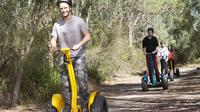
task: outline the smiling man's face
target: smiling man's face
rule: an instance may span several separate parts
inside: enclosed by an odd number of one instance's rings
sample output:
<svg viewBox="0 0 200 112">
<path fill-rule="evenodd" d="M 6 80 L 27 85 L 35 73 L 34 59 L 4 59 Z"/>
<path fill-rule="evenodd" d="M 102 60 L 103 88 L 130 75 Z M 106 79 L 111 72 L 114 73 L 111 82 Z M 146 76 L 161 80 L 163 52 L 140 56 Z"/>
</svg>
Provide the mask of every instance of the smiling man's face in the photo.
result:
<svg viewBox="0 0 200 112">
<path fill-rule="evenodd" d="M 153 36 L 154 33 L 151 31 L 147 31 L 148 36 L 151 36 L 149 37 Z"/>
<path fill-rule="evenodd" d="M 70 13 L 71 8 L 70 8 L 69 4 L 65 3 L 60 3 L 59 8 L 60 8 L 60 12 L 62 16 L 63 17 L 67 17 Z"/>
</svg>

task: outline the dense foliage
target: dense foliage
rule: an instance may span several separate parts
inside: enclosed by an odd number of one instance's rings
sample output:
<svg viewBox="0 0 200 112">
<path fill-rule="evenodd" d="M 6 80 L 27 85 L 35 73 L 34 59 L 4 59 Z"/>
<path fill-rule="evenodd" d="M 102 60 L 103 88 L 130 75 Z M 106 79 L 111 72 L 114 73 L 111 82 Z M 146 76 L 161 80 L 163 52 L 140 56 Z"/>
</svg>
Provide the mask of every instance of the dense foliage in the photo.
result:
<svg viewBox="0 0 200 112">
<path fill-rule="evenodd" d="M 159 39 L 160 41 L 164 41 L 175 48 L 177 55 L 177 61 L 180 63 L 192 63 L 200 61 L 199 59 L 200 55 L 199 48 L 200 38 L 200 2 L 196 0 L 118 0 L 75 0 L 73 10 L 75 15 L 83 17 L 89 23 L 92 40 L 88 43 L 87 56 L 87 60 L 90 78 L 92 78 L 99 82 L 106 80 L 112 80 L 112 76 L 123 75 L 132 75 L 145 68 L 145 63 L 141 48 L 141 42 L 146 33 L 146 29 L 149 27 L 154 27 L 156 32 L 155 34 Z M 2 0 L 0 3 L 0 99 L 3 98 L 15 105 L 17 101 L 24 101 L 24 99 L 35 99 L 38 101 L 42 99 L 46 100 L 53 92 L 59 91 L 59 81 L 58 54 L 53 54 L 49 49 L 50 32 L 53 24 L 59 17 L 59 12 L 54 0 Z M 13 95 L 16 99 L 12 97 Z"/>
</svg>

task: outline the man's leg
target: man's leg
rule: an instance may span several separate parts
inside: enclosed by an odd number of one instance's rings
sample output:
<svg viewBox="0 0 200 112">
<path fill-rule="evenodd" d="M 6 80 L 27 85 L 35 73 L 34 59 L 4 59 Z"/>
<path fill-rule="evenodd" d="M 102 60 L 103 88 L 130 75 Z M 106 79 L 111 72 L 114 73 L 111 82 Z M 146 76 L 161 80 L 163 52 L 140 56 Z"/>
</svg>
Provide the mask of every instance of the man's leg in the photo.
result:
<svg viewBox="0 0 200 112">
<path fill-rule="evenodd" d="M 79 88 L 79 92 L 81 100 L 81 103 L 86 103 L 88 99 L 88 84 L 87 86 L 88 79 L 87 68 L 86 63 L 86 59 L 85 55 L 82 55 L 81 57 L 75 60 L 74 64 L 74 68 L 76 75 L 77 81 L 78 79 Z"/>
<path fill-rule="evenodd" d="M 152 78 L 152 72 L 150 62 L 150 60 L 147 54 L 146 59 L 146 61 L 148 70 L 149 78 L 150 78 L 150 82 L 153 83 Z"/>
<path fill-rule="evenodd" d="M 154 65 L 156 77 L 157 82 L 160 82 L 160 74 L 158 68 L 158 66 L 157 55 L 154 55 Z"/>
<path fill-rule="evenodd" d="M 163 73 L 163 61 L 164 60 L 160 59 L 161 69 L 161 73 Z"/>
<path fill-rule="evenodd" d="M 172 64 L 173 68 L 172 66 L 173 72 L 175 72 L 175 61 L 176 60 L 172 59 Z"/>
<path fill-rule="evenodd" d="M 168 70 L 167 71 L 168 67 L 167 69 L 167 63 L 165 59 L 161 59 L 161 74 L 166 74 Z"/>
<path fill-rule="evenodd" d="M 65 112 L 69 111 L 71 99 L 70 100 L 71 97 L 69 96 L 71 96 L 69 80 L 67 68 L 65 61 L 66 63 L 65 58 L 65 57 L 64 54 L 61 58 L 61 60 L 60 65 L 61 63 L 60 68 L 61 83 L 61 89 L 62 95 L 63 95 L 65 99 L 64 98 L 65 102 L 65 110 L 64 108 Z"/>
<path fill-rule="evenodd" d="M 168 63 L 168 67 L 171 72 L 170 62 L 171 60 L 169 58 Z"/>
<path fill-rule="evenodd" d="M 166 62 L 165 60 L 165 73 L 168 73 L 168 61 Z"/>
</svg>

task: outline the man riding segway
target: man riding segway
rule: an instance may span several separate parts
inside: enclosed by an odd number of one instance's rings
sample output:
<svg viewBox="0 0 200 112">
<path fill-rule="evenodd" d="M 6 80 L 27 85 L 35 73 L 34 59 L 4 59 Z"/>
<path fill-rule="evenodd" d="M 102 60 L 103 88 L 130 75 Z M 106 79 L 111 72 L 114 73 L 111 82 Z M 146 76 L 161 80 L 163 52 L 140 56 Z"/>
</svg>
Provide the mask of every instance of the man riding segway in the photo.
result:
<svg viewBox="0 0 200 112">
<path fill-rule="evenodd" d="M 53 27 L 52 33 L 51 34 L 52 38 L 51 41 L 52 49 L 53 51 L 57 50 L 57 40 L 59 40 L 60 47 L 63 48 L 68 48 L 72 49 L 71 54 L 73 65 L 77 80 L 78 80 L 81 103 L 87 105 L 83 102 L 87 102 L 88 98 L 88 89 L 87 85 L 88 77 L 86 66 L 85 43 L 86 44 L 90 39 L 90 34 L 88 26 L 86 22 L 81 18 L 73 15 L 72 12 L 72 1 L 70 0 L 58 0 L 57 4 L 59 8 L 61 16 L 61 19 L 56 22 Z M 70 107 L 70 93 L 69 80 L 68 73 L 66 68 L 65 55 L 63 54 L 61 58 L 61 73 L 62 91 L 63 97 L 64 95 L 66 105 L 65 110 L 68 112 Z"/>
<path fill-rule="evenodd" d="M 164 42 L 160 42 L 160 47 L 158 51 L 158 55 L 160 59 L 161 67 L 161 73 L 163 74 L 167 74 L 168 73 L 167 66 L 168 56 L 169 52 L 167 47 L 166 47 Z"/>
<path fill-rule="evenodd" d="M 151 70 L 152 72 L 151 68 L 148 63 L 150 62 L 150 60 L 148 56 L 146 55 L 151 53 L 152 53 L 153 57 L 154 65 L 153 65 L 155 70 L 156 80 L 158 82 L 160 82 L 160 74 L 158 68 L 157 56 L 158 46 L 159 46 L 157 37 L 153 36 L 154 32 L 154 29 L 152 28 L 148 28 L 147 32 L 148 36 L 146 36 L 143 40 L 142 44 L 143 48 L 143 51 L 146 56 L 146 59 L 148 71 L 150 78 L 150 82 L 153 83 L 152 78 L 152 74 Z"/>
<path fill-rule="evenodd" d="M 149 35 L 144 38 L 142 43 L 144 55 L 146 56 L 146 60 L 147 64 L 148 72 L 144 74 L 144 75 L 141 80 L 142 91 L 148 91 L 148 88 L 151 87 L 163 87 L 163 91 L 164 90 L 168 89 L 168 83 L 167 76 L 166 76 L 163 74 L 161 74 L 161 78 L 158 68 L 157 56 L 158 46 L 158 41 L 157 37 L 153 36 L 154 32 L 154 29 L 152 28 L 148 28 L 147 32 L 148 34 Z"/>
<path fill-rule="evenodd" d="M 175 66 L 175 54 L 174 50 L 172 46 L 169 46 L 169 53 L 168 57 L 169 57 L 168 61 L 168 65 L 170 73 L 173 74 L 178 77 L 180 76 L 180 72 L 178 68 L 175 68 L 176 64 Z"/>
</svg>

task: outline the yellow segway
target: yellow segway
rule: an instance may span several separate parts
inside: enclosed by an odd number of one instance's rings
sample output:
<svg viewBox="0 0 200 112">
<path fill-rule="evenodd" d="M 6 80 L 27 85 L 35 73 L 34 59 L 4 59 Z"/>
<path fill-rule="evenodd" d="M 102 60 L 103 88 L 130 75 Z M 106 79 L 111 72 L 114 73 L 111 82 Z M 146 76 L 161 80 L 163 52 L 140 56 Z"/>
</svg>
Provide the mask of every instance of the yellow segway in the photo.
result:
<svg viewBox="0 0 200 112">
<path fill-rule="evenodd" d="M 77 84 L 76 80 L 72 63 L 72 60 L 70 54 L 70 48 L 62 48 L 60 51 L 66 55 L 67 66 L 66 66 L 68 71 L 70 83 L 71 93 L 71 99 L 70 112 L 83 112 L 82 106 L 77 102 L 78 98 L 78 95 Z M 108 112 L 108 109 L 106 99 L 105 97 L 99 94 L 99 92 L 95 91 L 93 92 L 91 92 L 88 100 L 87 107 L 87 112 Z M 63 95 L 58 93 L 59 94 L 53 94 L 53 95 L 49 104 L 48 105 L 48 112 L 64 112 L 65 103 Z"/>
</svg>

